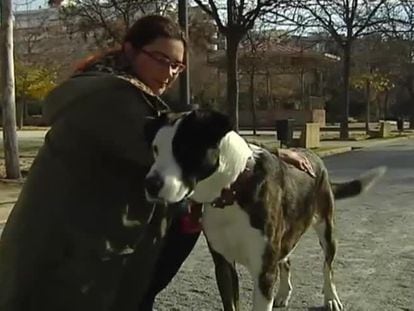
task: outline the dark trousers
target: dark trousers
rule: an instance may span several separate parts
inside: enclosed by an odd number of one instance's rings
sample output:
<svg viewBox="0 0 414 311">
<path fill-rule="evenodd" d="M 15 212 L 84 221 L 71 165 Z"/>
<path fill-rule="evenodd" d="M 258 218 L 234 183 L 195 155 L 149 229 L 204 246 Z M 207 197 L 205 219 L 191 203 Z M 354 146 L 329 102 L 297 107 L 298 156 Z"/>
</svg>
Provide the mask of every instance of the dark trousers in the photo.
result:
<svg viewBox="0 0 414 311">
<path fill-rule="evenodd" d="M 144 297 L 138 311 L 148 311 L 152 310 L 156 295 L 167 286 L 176 274 L 183 263 L 190 253 L 196 243 L 199 236 L 200 232 L 190 234 L 181 232 L 180 223 L 180 219 L 178 216 L 172 223 L 166 234 L 164 244 L 156 264 L 153 278 L 151 284 L 147 293 Z"/>
</svg>

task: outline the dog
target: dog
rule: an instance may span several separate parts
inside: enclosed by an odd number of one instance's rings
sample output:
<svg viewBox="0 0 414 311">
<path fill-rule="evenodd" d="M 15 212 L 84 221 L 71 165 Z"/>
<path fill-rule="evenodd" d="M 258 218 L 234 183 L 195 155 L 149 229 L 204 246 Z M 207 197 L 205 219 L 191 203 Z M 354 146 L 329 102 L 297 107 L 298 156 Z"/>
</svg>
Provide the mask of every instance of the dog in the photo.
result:
<svg viewBox="0 0 414 311">
<path fill-rule="evenodd" d="M 334 200 L 354 196 L 369 188 L 386 171 L 383 167 L 375 169 L 358 179 L 343 183 L 330 183 L 325 165 L 317 155 L 307 150 L 301 150 L 312 164 L 316 177 L 289 165 L 265 149 L 248 143 L 234 131 L 229 118 L 224 114 L 210 110 L 196 110 L 185 113 L 166 113 L 148 123 L 145 129 L 146 138 L 151 144 L 154 156 L 154 162 L 146 177 L 146 194 L 148 200 L 174 203 L 187 199 L 203 205 L 202 223 L 204 232 L 215 263 L 217 282 L 225 310 L 238 310 L 238 281 L 235 263 L 244 265 L 250 273 L 254 283 L 253 298 L 253 311 L 269 311 L 274 306 L 287 306 L 292 292 L 289 257 L 301 237 L 310 226 L 314 227 L 324 254 L 325 261 L 323 266 L 324 282 L 323 287 L 325 307 L 329 310 L 338 311 L 344 310 L 333 281 L 332 264 L 335 256 L 336 246 L 333 234 L 334 224 Z M 280 288 L 274 296 L 274 287 L 280 274 Z"/>
</svg>

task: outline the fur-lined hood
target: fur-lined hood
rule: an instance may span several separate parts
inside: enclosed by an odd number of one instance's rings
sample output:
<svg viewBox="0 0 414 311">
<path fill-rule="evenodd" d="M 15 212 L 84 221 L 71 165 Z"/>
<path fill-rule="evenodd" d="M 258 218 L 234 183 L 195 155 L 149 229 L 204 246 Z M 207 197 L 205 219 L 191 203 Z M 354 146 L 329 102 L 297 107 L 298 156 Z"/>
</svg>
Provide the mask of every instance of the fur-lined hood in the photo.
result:
<svg viewBox="0 0 414 311">
<path fill-rule="evenodd" d="M 146 93 L 151 96 L 156 96 L 148 86 L 147 86 L 134 75 L 131 67 L 124 54 L 120 51 L 115 51 L 105 54 L 104 56 L 100 57 L 88 64 L 83 68 L 77 71 L 75 75 L 85 73 L 91 73 L 95 72 L 104 73 L 110 74 L 121 79 L 123 79 L 129 82 L 142 91 Z"/>
<path fill-rule="evenodd" d="M 79 70 L 69 79 L 61 84 L 51 92 L 44 101 L 43 110 L 43 116 L 45 121 L 49 124 L 53 123 L 57 116 L 69 105 L 76 103 L 93 93 L 110 88 L 118 84 L 121 80 L 126 81 L 140 91 L 138 94 L 142 99 L 143 103 L 147 105 L 156 113 L 162 111 L 167 111 L 171 109 L 163 100 L 154 94 L 150 88 L 132 74 L 131 68 L 121 51 L 109 53 L 90 63 L 81 70 Z"/>
</svg>

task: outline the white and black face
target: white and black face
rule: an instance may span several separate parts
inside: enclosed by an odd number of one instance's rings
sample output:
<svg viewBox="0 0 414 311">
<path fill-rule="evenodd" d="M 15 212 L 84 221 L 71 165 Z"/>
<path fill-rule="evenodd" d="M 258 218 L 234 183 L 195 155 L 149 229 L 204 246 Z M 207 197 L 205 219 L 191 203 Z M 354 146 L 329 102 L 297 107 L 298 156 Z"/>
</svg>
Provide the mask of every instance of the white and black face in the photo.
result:
<svg viewBox="0 0 414 311">
<path fill-rule="evenodd" d="M 146 128 L 146 137 L 151 143 L 155 161 L 145 179 L 147 200 L 171 203 L 178 202 L 191 195 L 197 183 L 213 174 L 218 168 L 220 155 L 219 144 L 221 140 L 232 128 L 229 118 L 221 113 L 208 110 L 196 110 L 189 113 L 175 114 L 169 113 L 147 123 Z"/>
</svg>

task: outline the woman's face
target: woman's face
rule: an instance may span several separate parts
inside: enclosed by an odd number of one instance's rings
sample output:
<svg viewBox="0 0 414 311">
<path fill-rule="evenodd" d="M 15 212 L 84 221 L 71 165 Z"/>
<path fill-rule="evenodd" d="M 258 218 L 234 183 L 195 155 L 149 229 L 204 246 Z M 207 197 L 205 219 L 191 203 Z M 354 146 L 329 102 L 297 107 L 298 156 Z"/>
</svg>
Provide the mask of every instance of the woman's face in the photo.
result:
<svg viewBox="0 0 414 311">
<path fill-rule="evenodd" d="M 161 95 L 176 78 L 185 67 L 184 62 L 183 64 L 185 50 L 183 42 L 181 40 L 165 38 L 158 38 L 151 43 L 138 50 L 135 50 L 135 54 L 132 60 L 134 70 L 139 79 L 143 82 L 157 95 Z"/>
</svg>

